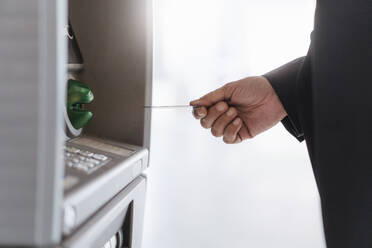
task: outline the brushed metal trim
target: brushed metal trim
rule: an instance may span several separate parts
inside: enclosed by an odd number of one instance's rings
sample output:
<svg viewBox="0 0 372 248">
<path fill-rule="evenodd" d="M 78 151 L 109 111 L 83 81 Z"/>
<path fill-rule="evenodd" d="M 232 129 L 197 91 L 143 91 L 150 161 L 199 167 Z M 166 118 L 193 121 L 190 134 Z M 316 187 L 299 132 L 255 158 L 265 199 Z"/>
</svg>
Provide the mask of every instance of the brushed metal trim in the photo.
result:
<svg viewBox="0 0 372 248">
<path fill-rule="evenodd" d="M 62 244 L 63 247 L 74 248 L 88 247 L 95 248 L 101 248 L 105 243 L 108 240 L 120 229 L 122 225 L 129 206 L 132 204 L 133 218 L 131 230 L 132 236 L 130 247 L 141 247 L 143 228 L 143 223 L 144 209 L 146 190 L 146 178 L 142 176 L 139 176 L 130 184 L 111 200 L 71 236 L 66 239 Z"/>
</svg>

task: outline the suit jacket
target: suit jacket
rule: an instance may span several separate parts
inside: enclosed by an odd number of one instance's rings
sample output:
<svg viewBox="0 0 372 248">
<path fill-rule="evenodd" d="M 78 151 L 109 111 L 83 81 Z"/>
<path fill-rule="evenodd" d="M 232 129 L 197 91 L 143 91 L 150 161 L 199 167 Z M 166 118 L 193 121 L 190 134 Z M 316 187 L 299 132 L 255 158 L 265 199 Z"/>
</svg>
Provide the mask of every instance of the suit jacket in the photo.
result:
<svg viewBox="0 0 372 248">
<path fill-rule="evenodd" d="M 311 35 L 312 40 L 308 55 L 295 60 L 265 75 L 272 85 L 289 115 L 282 122 L 288 131 L 300 141 L 306 140 L 321 200 L 324 226 L 327 244 L 327 248 L 372 248 L 372 78 L 372 0 L 318 0 L 316 12 L 314 30 Z"/>
</svg>

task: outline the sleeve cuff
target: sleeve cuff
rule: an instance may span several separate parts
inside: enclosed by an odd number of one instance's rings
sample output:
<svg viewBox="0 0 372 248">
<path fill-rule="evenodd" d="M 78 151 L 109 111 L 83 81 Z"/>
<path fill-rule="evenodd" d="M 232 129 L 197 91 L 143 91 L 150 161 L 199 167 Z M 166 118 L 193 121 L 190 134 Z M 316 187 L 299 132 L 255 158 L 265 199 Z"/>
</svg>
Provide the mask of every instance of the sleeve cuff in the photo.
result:
<svg viewBox="0 0 372 248">
<path fill-rule="evenodd" d="M 287 116 L 281 121 L 283 125 L 289 133 L 290 133 L 300 142 L 304 141 L 304 135 L 303 133 L 298 131 L 298 130 L 294 124 L 291 120 L 289 116 Z"/>
<path fill-rule="evenodd" d="M 268 79 L 268 80 L 277 94 L 285 109 L 288 115 L 282 121 L 282 123 L 287 130 L 300 142 L 304 140 L 304 133 L 300 124 L 299 117 L 296 87 L 297 89 L 297 80 L 298 74 L 303 64 L 305 57 L 301 57 L 270 72 L 262 76 Z"/>
</svg>

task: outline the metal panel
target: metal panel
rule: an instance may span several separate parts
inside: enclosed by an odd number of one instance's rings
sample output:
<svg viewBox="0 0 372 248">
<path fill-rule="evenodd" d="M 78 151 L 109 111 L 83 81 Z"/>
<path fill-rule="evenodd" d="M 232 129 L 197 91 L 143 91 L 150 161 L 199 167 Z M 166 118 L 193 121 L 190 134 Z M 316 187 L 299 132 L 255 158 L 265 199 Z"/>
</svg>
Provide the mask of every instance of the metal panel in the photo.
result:
<svg viewBox="0 0 372 248">
<path fill-rule="evenodd" d="M 152 61 L 151 8 L 151 0 L 72 0 L 69 7 L 70 19 L 76 36 L 78 40 L 85 63 L 81 79 L 92 88 L 96 98 L 90 107 L 94 114 L 93 119 L 86 129 L 87 133 L 101 137 L 141 146 L 149 143 L 149 129 L 150 115 L 148 110 L 146 114 L 143 105 L 151 102 Z"/>
<path fill-rule="evenodd" d="M 140 248 L 142 240 L 144 210 L 146 189 L 146 180 L 143 176 L 138 177 L 98 212 L 70 237 L 63 242 L 62 247 L 79 248 L 83 247 L 100 248 L 122 227 L 129 205 L 132 204 L 133 217 L 131 235 L 131 247 L 136 248 Z"/>
<path fill-rule="evenodd" d="M 80 182 L 78 188 L 72 188 L 72 191 L 65 193 L 64 205 L 64 209 L 73 209 L 75 218 L 74 219 L 74 225 L 67 229 L 65 233 L 69 234 L 72 230 L 87 219 L 115 195 L 143 172 L 143 164 L 147 162 L 148 153 L 147 149 L 136 147 L 134 151 L 137 151 L 123 161 L 123 157 L 110 153 L 102 152 L 100 153 L 112 158 L 110 162 L 98 171 L 89 176 L 79 178 Z M 84 146 L 77 146 L 75 143 L 75 147 L 84 149 Z M 72 176 L 71 171 L 67 170 Z M 91 148 L 90 151 L 95 152 Z"/>
<path fill-rule="evenodd" d="M 58 104 L 63 98 L 64 65 L 64 44 L 59 42 L 63 35 L 62 31 L 65 13 L 65 7 L 64 0 L 2 0 L 0 4 L 0 114 L 1 118 L 0 135 L 0 244 L 12 245 L 41 245 L 59 242 L 60 235 L 60 204 L 62 196 L 62 187 L 63 168 L 61 162 L 57 155 L 62 147 L 62 127 L 61 108 Z"/>
</svg>

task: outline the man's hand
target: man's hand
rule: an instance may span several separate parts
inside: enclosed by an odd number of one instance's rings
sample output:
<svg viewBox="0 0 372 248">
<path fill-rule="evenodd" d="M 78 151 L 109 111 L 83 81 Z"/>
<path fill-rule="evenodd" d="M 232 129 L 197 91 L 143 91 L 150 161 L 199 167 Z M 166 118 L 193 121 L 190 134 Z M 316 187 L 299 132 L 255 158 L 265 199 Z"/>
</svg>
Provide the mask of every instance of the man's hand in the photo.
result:
<svg viewBox="0 0 372 248">
<path fill-rule="evenodd" d="M 224 143 L 233 144 L 239 143 L 246 139 L 251 138 L 272 127 L 284 118 L 287 114 L 283 106 L 271 85 L 265 77 L 250 77 L 235 82 L 229 83 L 222 87 L 204 96 L 198 100 L 190 102 L 191 106 L 200 107 L 194 109 L 194 117 L 201 120 L 201 124 L 204 128 L 211 129 L 212 134 L 217 137 L 223 137 Z"/>
</svg>

